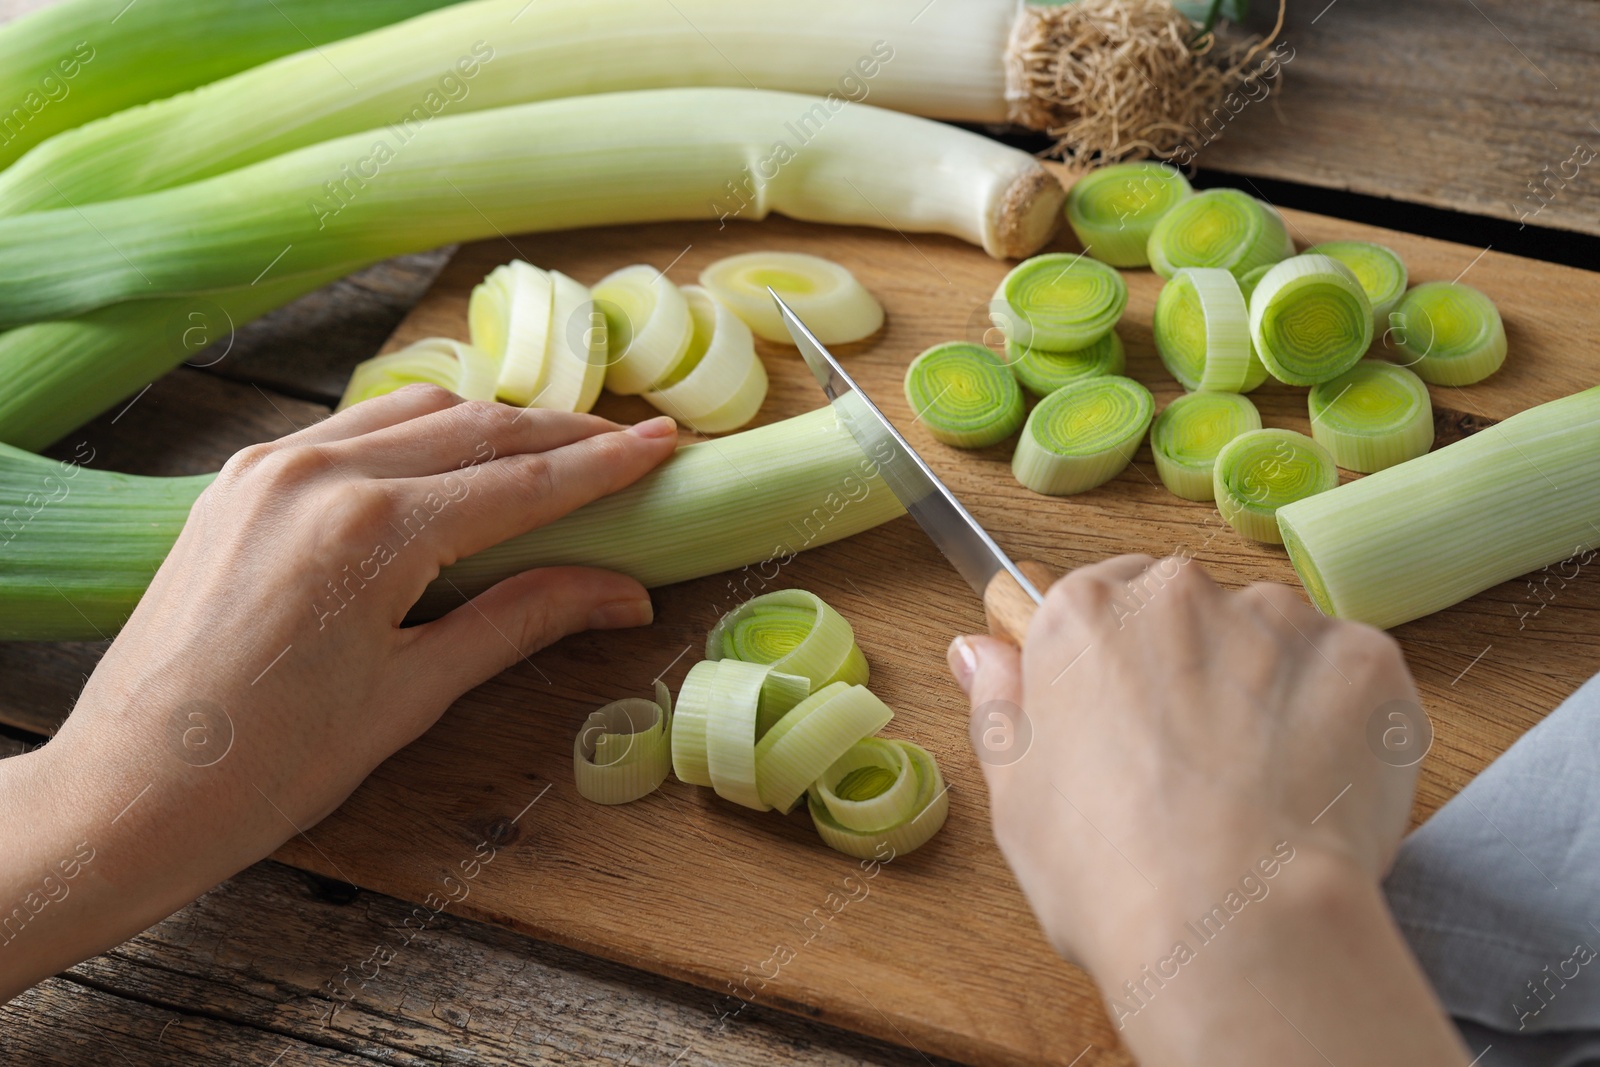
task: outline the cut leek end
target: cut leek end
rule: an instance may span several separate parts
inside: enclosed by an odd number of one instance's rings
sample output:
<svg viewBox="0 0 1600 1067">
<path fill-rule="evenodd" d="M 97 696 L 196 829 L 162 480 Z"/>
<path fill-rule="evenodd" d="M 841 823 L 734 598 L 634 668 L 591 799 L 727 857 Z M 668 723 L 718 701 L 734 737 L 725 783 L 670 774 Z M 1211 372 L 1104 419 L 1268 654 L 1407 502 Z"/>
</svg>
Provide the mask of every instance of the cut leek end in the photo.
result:
<svg viewBox="0 0 1600 1067">
<path fill-rule="evenodd" d="M 793 341 L 768 290 L 775 291 L 824 345 L 846 344 L 861 341 L 880 330 L 885 319 L 883 308 L 848 269 L 827 259 L 802 253 L 759 251 L 725 257 L 707 266 L 700 274 L 700 284 L 748 324 L 758 337 L 793 347 Z"/>
<path fill-rule="evenodd" d="M 1224 446 L 1216 458 L 1213 473 L 1213 490 L 1219 513 L 1238 533 L 1254 541 L 1282 544 L 1276 513 L 1280 507 L 1338 486 L 1338 468 L 1327 450 L 1307 436 L 1283 429 L 1258 429 L 1241 434 Z"/>
<path fill-rule="evenodd" d="M 901 807 L 901 819 L 882 829 L 852 829 L 838 817 L 846 811 L 826 786 L 829 780 L 826 775 L 809 794 L 808 807 L 820 838 L 831 848 L 858 859 L 877 859 L 885 862 L 916 850 L 933 838 L 944 825 L 948 816 L 948 791 L 934 757 L 910 741 L 870 739 L 861 746 L 876 744 L 899 749 L 907 765 L 895 782 L 904 782 L 907 773 L 914 778 L 916 789 L 909 802 Z M 841 758 L 841 763 L 851 758 L 853 751 Z"/>
<path fill-rule="evenodd" d="M 1101 376 L 1070 384 L 1042 400 L 1030 413 L 1013 458 L 1013 472 L 1020 484 L 1044 495 L 1068 495 L 1092 489 L 1110 480 L 1129 465 L 1153 418 L 1154 402 L 1148 390 L 1134 380 L 1119 376 Z"/>
<path fill-rule="evenodd" d="M 1279 542 L 1284 545 L 1292 565 L 1314 606 L 1325 615 L 1336 616 L 1340 614 L 1328 588 L 1315 564 L 1313 557 L 1307 550 L 1295 526 L 1291 508 L 1278 511 L 1276 518 L 1279 534 Z"/>
<path fill-rule="evenodd" d="M 1429 451 L 1434 439 L 1434 425 L 1429 392 L 1419 377 L 1405 368 L 1374 360 L 1363 360 L 1341 376 L 1311 388 L 1308 400 L 1313 438 L 1331 453 L 1339 467 L 1368 474 L 1415 458 Z"/>
<path fill-rule="evenodd" d="M 1080 177 L 1068 191 L 1066 206 L 1067 219 L 1087 254 L 1105 263 L 1122 268 L 1148 266 L 1148 237 L 1161 216 L 1194 191 L 1182 173 L 1170 164 L 1146 161 L 1105 166 Z"/>
<path fill-rule="evenodd" d="M 1209 501 L 1215 498 L 1213 471 L 1216 457 L 1229 442 L 1241 434 L 1262 428 L 1260 415 L 1252 402 L 1238 393 L 1198 392 L 1183 395 L 1168 405 L 1152 423 L 1150 441 L 1157 471 L 1164 485 L 1178 497 L 1193 501 Z"/>
<path fill-rule="evenodd" d="M 958 448 L 981 448 L 996 444 L 1011 436 L 1023 422 L 1025 414 L 1021 388 L 1005 363 L 988 348 L 968 342 L 950 342 L 927 349 L 909 364 L 904 381 L 905 396 L 916 418 L 935 439 Z"/>
<path fill-rule="evenodd" d="M 1125 347 L 1117 332 L 1113 329 L 1098 341 L 1083 349 L 1060 352 L 1037 348 L 1025 348 L 1007 340 L 1005 347 L 1007 364 L 1021 385 L 1030 392 L 1041 398 L 1067 385 L 1085 378 L 1107 375 L 1123 375 L 1125 368 Z"/>
<path fill-rule="evenodd" d="M 1306 254 L 1281 261 L 1261 279 L 1250 298 L 1250 322 L 1253 347 L 1268 371 L 1277 379 L 1291 385 L 1312 385 L 1336 377 L 1353 367 L 1371 345 L 1373 325 L 1372 306 L 1356 276 L 1344 264 L 1328 256 Z"/>
<path fill-rule="evenodd" d="M 1128 297 L 1125 283 L 1117 269 L 1085 256 L 1055 253 L 1032 257 L 1011 270 L 1002 281 L 991 303 L 991 317 L 1008 340 L 1020 346 L 1062 351 L 1078 350 L 1097 342 L 1113 329 L 1126 307 Z"/>
<path fill-rule="evenodd" d="M 1480 291 L 1457 282 L 1431 282 L 1418 285 L 1405 293 L 1391 313 L 1384 343 L 1394 348 L 1393 360 L 1412 369 L 1422 380 L 1437 385 L 1462 386 L 1479 382 L 1496 372 L 1505 360 L 1507 344 L 1503 321 L 1493 302 Z"/>
</svg>

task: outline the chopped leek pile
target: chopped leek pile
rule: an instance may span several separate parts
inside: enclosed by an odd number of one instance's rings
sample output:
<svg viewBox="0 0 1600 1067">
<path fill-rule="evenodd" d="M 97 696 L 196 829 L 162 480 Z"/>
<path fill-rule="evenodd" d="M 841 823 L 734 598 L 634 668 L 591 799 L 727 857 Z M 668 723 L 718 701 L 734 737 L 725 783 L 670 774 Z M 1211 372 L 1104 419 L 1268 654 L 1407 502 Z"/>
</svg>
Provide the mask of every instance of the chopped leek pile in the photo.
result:
<svg viewBox="0 0 1600 1067">
<path fill-rule="evenodd" d="M 849 623 L 816 595 L 791 588 L 756 597 L 723 616 L 707 637 L 708 658 L 692 666 L 680 689 L 675 716 L 665 687 L 657 681 L 658 701 L 621 701 L 593 714 L 575 739 L 574 763 L 581 795 L 603 803 L 621 803 L 649 794 L 665 779 L 667 762 L 681 782 L 713 789 L 723 799 L 756 810 L 790 813 L 809 792 L 809 810 L 824 844 L 854 857 L 881 855 L 885 844 L 898 856 L 920 847 L 941 828 L 948 814 L 947 790 L 933 757 L 913 743 L 873 736 L 893 719 L 893 712 L 865 687 L 868 670 Z"/>
<path fill-rule="evenodd" d="M 1311 385 L 1336 377 L 1351 368 L 1370 347 L 1373 335 L 1373 308 L 1360 282 L 1346 265 L 1328 256 L 1305 254 L 1280 262 L 1262 277 L 1250 297 L 1250 330 L 1255 349 L 1266 369 L 1278 380 L 1295 385 Z"/>
<path fill-rule="evenodd" d="M 1025 418 L 1021 389 L 1005 362 L 984 346 L 965 342 L 948 342 L 923 351 L 908 367 L 904 383 L 906 398 L 918 420 L 936 439 L 956 447 L 981 448 L 998 443 L 1015 432 Z"/>
<path fill-rule="evenodd" d="M 1476 383 L 1493 374 L 1505 360 L 1507 345 L 1503 322 L 1494 304 L 1482 292 L 1458 282 L 1428 282 L 1410 289 L 1399 301 L 1389 318 L 1391 327 L 1386 339 L 1394 343 L 1397 359 L 1425 381 L 1438 385 L 1461 386 Z"/>
<path fill-rule="evenodd" d="M 1153 315 L 1152 331 L 1163 364 L 1187 390 L 1244 393 L 1258 387 L 1267 378 L 1267 370 L 1255 354 L 1251 341 L 1249 312 L 1238 281 L 1231 272 L 1220 268 L 1185 268 L 1177 271 L 1161 290 Z"/>
<path fill-rule="evenodd" d="M 1076 382 L 1050 394 L 1033 409 L 1027 420 L 1013 458 L 1013 472 L 1020 484 L 1036 492 L 1049 495 L 1068 495 L 1093 489 L 1114 477 L 1127 467 L 1151 423 L 1154 410 L 1153 398 L 1145 387 L 1124 376 L 1098 376 Z"/>
<path fill-rule="evenodd" d="M 829 260 L 801 253 L 760 251 L 728 256 L 707 266 L 700 274 L 700 284 L 748 324 L 755 334 L 765 340 L 793 346 L 792 339 L 768 290 L 776 292 L 824 345 L 845 344 L 861 341 L 879 330 L 884 321 L 884 309 L 847 268 Z"/>
<path fill-rule="evenodd" d="M 1125 347 L 1114 329 L 1096 342 L 1082 349 L 1060 352 L 1039 348 L 1027 348 L 1007 341 L 1005 345 L 1007 364 L 1021 385 L 1036 396 L 1043 397 L 1066 385 L 1084 378 L 1102 375 L 1122 375 L 1125 369 Z"/>
<path fill-rule="evenodd" d="M 1269 205 L 1234 189 L 1211 189 L 1182 200 L 1161 216 L 1151 231 L 1147 246 L 1148 260 L 1155 272 L 1168 280 L 1185 267 L 1211 267 L 1227 269 L 1239 277 L 1262 265 L 1276 263 L 1294 254 L 1294 247 L 1281 216 Z"/>
<path fill-rule="evenodd" d="M 1370 473 L 1400 464 L 1429 452 L 1434 440 L 1434 420 L 1427 386 L 1408 369 L 1376 360 L 1363 360 L 1340 376 L 1312 387 L 1308 399 L 1313 438 L 1330 452 L 1339 466 L 1357 472 Z"/>
<path fill-rule="evenodd" d="M 1237 393 L 1219 392 L 1196 392 L 1177 397 L 1155 419 L 1151 428 L 1150 441 L 1157 471 L 1164 485 L 1177 496 L 1191 501 L 1209 501 L 1215 498 L 1213 471 L 1216 458 L 1224 446 L 1241 434 L 1262 428 L 1259 412 L 1248 398 Z"/>
<path fill-rule="evenodd" d="M 1283 543 L 1275 517 L 1280 507 L 1335 488 L 1339 484 L 1336 464 L 1327 450 L 1307 436 L 1285 429 L 1259 429 L 1243 432 L 1224 445 L 1213 463 L 1213 489 L 1218 511 L 1226 522 L 1247 539 L 1276 544 Z"/>
<path fill-rule="evenodd" d="M 1192 195 L 1193 189 L 1182 173 L 1170 164 L 1151 161 L 1106 165 L 1079 178 L 1069 190 L 1066 204 L 1067 220 L 1088 255 L 1115 267 L 1136 267 L 1148 265 L 1148 239 L 1157 221 L 1178 202 Z"/>
</svg>

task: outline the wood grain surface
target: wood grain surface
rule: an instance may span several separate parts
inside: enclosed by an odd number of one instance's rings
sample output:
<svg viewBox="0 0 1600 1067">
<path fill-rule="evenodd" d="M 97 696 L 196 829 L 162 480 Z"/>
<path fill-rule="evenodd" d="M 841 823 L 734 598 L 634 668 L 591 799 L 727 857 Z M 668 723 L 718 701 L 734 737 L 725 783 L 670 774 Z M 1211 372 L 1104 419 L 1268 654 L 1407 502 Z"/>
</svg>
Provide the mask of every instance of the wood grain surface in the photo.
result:
<svg viewBox="0 0 1600 1067">
<path fill-rule="evenodd" d="M 707 628 L 741 594 L 726 574 L 659 590 L 657 623 L 644 631 L 570 638 L 468 695 L 428 736 L 384 765 L 338 814 L 280 853 L 289 862 L 413 900 L 438 892 L 480 841 L 503 839 L 508 845 L 460 904 L 464 911 L 587 951 L 970 1063 L 1126 1063 L 1089 981 L 1049 952 L 989 835 L 981 776 L 966 736 L 965 707 L 941 660 L 952 635 L 984 629 L 981 604 L 907 518 L 846 542 L 803 554 L 773 581 L 745 589 L 803 586 L 821 594 L 852 620 L 873 668 L 872 686 L 898 713 L 887 733 L 912 738 L 937 755 L 953 788 L 949 825 L 929 847 L 882 867 L 873 879 L 818 843 L 805 817 L 750 813 L 673 780 L 645 801 L 612 810 L 583 803 L 571 785 L 570 737 L 589 709 L 622 696 L 644 694 L 658 674 L 675 687 L 697 657 Z M 1226 585 L 1295 578 L 1281 549 L 1244 542 L 1219 522 L 1210 506 L 1177 500 L 1157 484 L 1147 451 L 1105 488 L 1066 500 L 1031 495 L 1010 477 L 1006 446 L 971 453 L 940 446 L 916 425 L 899 387 L 907 361 L 930 343 L 983 333 L 985 300 L 1007 267 L 949 239 L 769 222 L 635 226 L 516 238 L 463 247 L 390 343 L 391 348 L 427 335 L 464 336 L 467 292 L 487 271 L 515 254 L 588 282 L 630 262 L 654 263 L 683 284 L 717 256 L 767 247 L 825 254 L 849 266 L 885 304 L 890 320 L 881 335 L 843 351 L 855 375 L 1006 549 L 1060 572 L 1112 554 L 1190 552 Z M 1429 813 L 1595 669 L 1600 653 L 1587 639 L 1600 609 L 1600 585 L 1589 574 L 1537 593 L 1518 580 L 1400 631 L 1438 737 L 1425 765 L 1416 815 Z M 1292 212 L 1291 229 L 1301 245 L 1339 238 L 1379 239 L 1397 249 L 1418 281 L 1465 276 L 1504 310 L 1512 354 L 1501 374 L 1477 387 L 1433 390 L 1445 430 L 1491 421 L 1592 384 L 1600 365 L 1581 341 L 1594 322 L 1600 279 L 1582 272 Z M 1150 385 L 1162 404 L 1180 393 L 1155 356 L 1148 324 L 1160 279 L 1129 271 L 1130 304 L 1122 325 L 1130 375 Z M 817 407 L 822 397 L 793 351 L 762 343 L 773 390 L 758 423 Z M 1272 383 L 1254 394 L 1267 424 L 1308 430 L 1304 391 Z M 607 396 L 598 410 L 622 420 L 649 414 L 642 401 Z M 765 987 L 747 978 L 793 953 Z M 852 884 L 860 897 L 830 913 Z"/>
<path fill-rule="evenodd" d="M 1280 89 L 1265 99 L 1226 109 L 1193 137 L 1199 166 L 1236 174 L 1279 179 L 1595 235 L 1600 234 L 1600 87 L 1594 76 L 1595 57 L 1600 54 L 1600 19 L 1591 0 L 1290 0 L 1282 39 L 1293 52 Z M 1250 26 L 1269 30 L 1278 5 L 1270 0 L 1256 0 Z"/>
</svg>

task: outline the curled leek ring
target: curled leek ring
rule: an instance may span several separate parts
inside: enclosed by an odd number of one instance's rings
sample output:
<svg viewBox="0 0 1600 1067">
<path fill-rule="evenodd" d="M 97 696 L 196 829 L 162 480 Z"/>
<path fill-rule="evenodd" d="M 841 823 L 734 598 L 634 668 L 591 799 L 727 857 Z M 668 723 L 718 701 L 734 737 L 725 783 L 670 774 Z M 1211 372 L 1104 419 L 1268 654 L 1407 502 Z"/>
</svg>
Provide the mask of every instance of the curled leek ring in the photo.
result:
<svg viewBox="0 0 1600 1067">
<path fill-rule="evenodd" d="M 625 804 L 653 792 L 664 781 L 672 762 L 671 753 L 673 719 L 671 695 L 665 684 L 656 681 L 656 701 L 631 698 L 611 703 L 590 714 L 574 740 L 574 771 L 577 790 L 585 799 L 602 804 Z"/>
<path fill-rule="evenodd" d="M 1105 375 L 1122 375 L 1125 369 L 1125 348 L 1117 333 L 1114 329 L 1092 345 L 1075 351 L 1056 352 L 1037 348 L 1028 349 L 1006 341 L 1006 357 L 1011 370 L 1021 385 L 1036 396 L 1042 397 L 1083 378 Z"/>
<path fill-rule="evenodd" d="M 1313 438 L 1327 449 L 1340 467 L 1368 474 L 1413 459 L 1428 452 L 1434 440 L 1434 424 L 1428 387 L 1412 371 L 1382 361 L 1363 360 L 1341 376 L 1312 387 L 1308 398 Z"/>
<path fill-rule="evenodd" d="M 885 321 L 883 308 L 846 267 L 823 258 L 801 253 L 758 251 L 726 257 L 707 266 L 699 275 L 700 284 L 737 314 L 760 338 L 792 347 L 794 343 L 767 289 L 774 289 L 825 346 L 861 341 L 877 331 Z"/>
<path fill-rule="evenodd" d="M 739 317 L 699 286 L 686 286 L 680 289 L 688 304 L 693 322 L 692 340 L 684 359 L 655 390 L 646 393 L 643 399 L 696 432 L 708 434 L 728 432 L 746 424 L 755 416 L 767 394 L 768 380 L 764 365 L 756 353 L 752 331 Z"/>
<path fill-rule="evenodd" d="M 1238 277 L 1263 264 L 1275 263 L 1294 253 L 1282 216 L 1269 206 L 1235 189 L 1214 189 L 1199 193 L 1176 204 L 1158 220 L 1148 240 L 1148 257 L 1153 270 L 1164 278 L 1171 278 L 1178 270 L 1188 267 L 1215 267 L 1229 270 Z"/>
<path fill-rule="evenodd" d="M 1333 457 L 1310 437 L 1284 429 L 1260 429 L 1241 434 L 1225 445 L 1216 458 L 1213 474 L 1215 499 L 1221 516 L 1240 534 L 1252 540 L 1281 545 L 1282 541 L 1276 518 L 1277 508 L 1338 486 L 1338 471 Z"/>
<path fill-rule="evenodd" d="M 1311 385 L 1339 376 L 1359 361 L 1372 342 L 1373 319 L 1370 301 L 1356 276 L 1340 261 L 1321 255 L 1300 255 L 1277 264 L 1260 281 L 1250 300 L 1251 331 L 1255 349 L 1268 371 L 1279 380 L 1292 385 Z"/>
<path fill-rule="evenodd" d="M 1418 285 L 1405 294 L 1390 315 L 1385 341 L 1397 350 L 1395 360 L 1408 367 L 1427 383 L 1454 386 L 1473 384 L 1493 374 L 1504 362 L 1507 346 L 1503 322 L 1493 302 L 1480 291 L 1457 282 L 1432 282 Z"/>
<path fill-rule="evenodd" d="M 1065 495 L 1082 492 L 1104 483 L 1127 467 L 1151 423 L 1155 405 L 1149 391 L 1133 380 L 1116 375 L 1084 379 L 1050 394 L 1035 407 L 1026 422 L 1013 459 L 1013 471 L 1019 482 L 1033 491 L 1049 495 Z"/>
<path fill-rule="evenodd" d="M 641 394 L 657 387 L 676 369 L 688 351 L 693 333 L 693 322 L 687 302 L 680 290 L 657 268 L 639 263 L 611 273 L 593 287 L 592 296 L 604 320 L 608 364 L 603 383 L 614 392 L 625 395 Z"/>
<path fill-rule="evenodd" d="M 767 810 L 756 789 L 755 745 L 767 728 L 808 696 L 809 685 L 804 678 L 782 674 L 765 665 L 724 660 L 699 662 L 692 667 L 681 688 L 670 744 L 670 759 L 677 778 L 689 784 L 713 787 L 720 796 L 748 807 Z"/>
<path fill-rule="evenodd" d="M 1376 334 L 1381 334 L 1388 324 L 1389 314 L 1404 294 L 1408 283 L 1408 271 L 1400 257 L 1389 248 L 1374 243 L 1357 241 L 1335 241 L 1317 245 L 1307 249 L 1305 254 L 1320 254 L 1336 259 L 1349 268 L 1363 287 L 1373 307 Z"/>
<path fill-rule="evenodd" d="M 937 440 L 960 448 L 980 448 L 998 443 L 1014 433 L 1024 419 L 1024 405 L 1020 387 L 1005 363 L 986 347 L 966 342 L 951 342 L 930 347 L 909 364 L 904 381 L 906 398 L 919 420 Z"/>
<path fill-rule="evenodd" d="M 1192 187 L 1180 171 L 1168 164 L 1146 161 L 1106 166 L 1080 177 L 1068 191 L 1066 206 L 1067 219 L 1087 254 L 1115 267 L 1138 267 L 1148 265 L 1148 239 L 1157 221 L 1177 203 L 1193 194 Z"/>
<path fill-rule="evenodd" d="M 813 692 L 837 681 L 860 686 L 868 681 L 868 667 L 848 622 L 812 592 L 791 588 L 753 598 L 723 616 L 708 635 L 707 660 L 732 659 L 771 665 L 775 671 L 807 678 Z"/>
<path fill-rule="evenodd" d="M 1151 445 L 1158 473 L 1164 485 L 1177 496 L 1192 501 L 1214 500 L 1213 468 L 1217 456 L 1224 446 L 1241 434 L 1260 429 L 1262 425 L 1259 413 L 1249 399 L 1237 393 L 1197 392 L 1178 397 L 1157 416 L 1151 428 Z"/>
<path fill-rule="evenodd" d="M 1155 342 L 1164 365 L 1186 389 L 1237 393 L 1249 391 L 1265 380 L 1266 370 L 1255 357 L 1250 338 L 1248 309 L 1237 279 L 1229 272 L 1219 268 L 1186 268 L 1177 272 L 1162 288 L 1154 312 L 1152 325 Z"/>
<path fill-rule="evenodd" d="M 893 712 L 865 687 L 838 682 L 821 688 L 792 709 L 769 730 L 754 747 L 760 799 L 768 806 L 786 813 L 792 810 L 809 786 L 858 741 L 877 732 L 893 718 Z"/>
<path fill-rule="evenodd" d="M 935 760 L 927 751 L 909 741 L 868 738 L 853 746 L 816 781 L 809 794 L 809 810 L 820 837 L 829 847 L 858 859 L 883 858 L 886 845 L 891 857 L 907 854 L 927 842 L 941 829 L 948 815 L 948 793 Z"/>
<path fill-rule="evenodd" d="M 445 338 L 427 338 L 395 352 L 378 356 L 358 364 L 354 369 L 338 407 L 342 410 L 364 400 L 389 393 L 408 385 L 422 383 L 438 385 L 466 399 L 494 400 L 499 367 L 496 360 L 487 353 L 469 344 Z"/>
<path fill-rule="evenodd" d="M 991 302 L 991 318 L 1008 340 L 1020 346 L 1061 351 L 1078 350 L 1093 344 L 1112 330 L 1126 307 L 1128 295 L 1124 280 L 1116 269 L 1084 255 L 1053 253 L 1026 259 L 1004 277 Z"/>
</svg>

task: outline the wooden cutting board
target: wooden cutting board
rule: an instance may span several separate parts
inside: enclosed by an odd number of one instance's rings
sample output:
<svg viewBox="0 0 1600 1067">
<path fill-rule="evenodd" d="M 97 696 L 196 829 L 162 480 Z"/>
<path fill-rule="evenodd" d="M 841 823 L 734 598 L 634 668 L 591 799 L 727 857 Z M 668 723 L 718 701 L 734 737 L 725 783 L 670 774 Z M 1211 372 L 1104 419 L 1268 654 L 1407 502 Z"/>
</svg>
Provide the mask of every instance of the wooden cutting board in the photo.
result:
<svg viewBox="0 0 1600 1067">
<path fill-rule="evenodd" d="M 567 639 L 465 696 L 427 736 L 385 763 L 337 814 L 283 849 L 281 859 L 407 899 L 467 914 L 705 987 L 735 1026 L 743 1002 L 728 991 L 737 982 L 764 1004 L 972 1063 L 1129 1064 L 1089 980 L 1050 952 L 990 836 L 983 782 L 967 741 L 966 707 L 942 660 L 952 636 L 984 629 L 979 601 L 905 517 L 864 535 L 800 555 L 771 586 L 813 589 L 852 620 L 872 668 L 872 687 L 898 714 L 887 733 L 912 738 L 936 754 L 952 787 L 949 825 L 932 844 L 865 877 L 856 863 L 821 846 L 804 815 L 757 814 L 675 781 L 636 804 L 611 809 L 582 802 L 571 783 L 571 738 L 590 709 L 621 697 L 646 695 L 659 674 L 676 690 L 716 618 L 740 596 L 726 574 L 658 590 L 656 624 L 642 631 Z M 1007 551 L 1064 570 L 1114 554 L 1191 552 L 1225 585 L 1296 580 L 1283 552 L 1220 532 L 1211 505 L 1182 502 L 1159 486 L 1146 447 L 1128 471 L 1097 491 L 1064 500 L 1032 495 L 1011 479 L 1007 447 L 964 453 L 938 444 L 914 424 L 899 385 L 908 359 L 935 342 L 979 335 L 985 301 L 1008 266 L 952 239 L 771 220 L 763 223 L 679 223 L 519 237 L 463 247 L 393 338 L 390 348 L 433 334 L 465 338 L 468 291 L 493 267 L 516 255 L 590 283 L 627 263 L 653 263 L 684 284 L 715 257 L 760 248 L 814 252 L 847 264 L 887 307 L 889 324 L 877 338 L 841 351 L 860 380 Z M 1424 766 L 1415 815 L 1420 822 L 1600 666 L 1600 580 L 1573 568 L 1507 584 L 1399 631 L 1437 735 Z M 1511 354 L 1502 372 L 1477 387 L 1433 389 L 1442 443 L 1529 406 L 1595 384 L 1600 276 L 1297 212 L 1286 213 L 1299 245 L 1341 238 L 1381 240 L 1403 255 L 1415 281 L 1461 277 L 1489 294 L 1504 312 Z M 1160 279 L 1134 270 L 1123 324 L 1130 373 L 1166 403 L 1181 391 L 1157 361 L 1148 326 Z M 793 350 L 761 344 L 773 385 L 759 423 L 818 407 L 822 396 Z M 1254 394 L 1266 424 L 1308 431 L 1304 391 L 1270 383 Z M 598 411 L 624 421 L 652 414 L 641 401 L 605 396 Z M 693 1046 L 657 1050 L 650 1062 L 696 1062 Z M 354 994 L 364 982 L 354 961 L 330 986 Z"/>
</svg>

